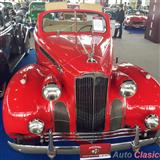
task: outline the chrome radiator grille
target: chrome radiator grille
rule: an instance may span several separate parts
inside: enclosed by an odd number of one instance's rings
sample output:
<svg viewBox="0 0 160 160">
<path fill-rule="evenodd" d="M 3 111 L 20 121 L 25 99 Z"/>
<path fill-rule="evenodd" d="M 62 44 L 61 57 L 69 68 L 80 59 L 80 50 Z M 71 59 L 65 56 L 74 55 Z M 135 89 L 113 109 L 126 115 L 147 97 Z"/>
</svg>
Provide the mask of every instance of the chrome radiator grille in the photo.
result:
<svg viewBox="0 0 160 160">
<path fill-rule="evenodd" d="M 77 132 L 86 132 L 103 131 L 105 126 L 105 117 L 106 105 L 107 91 L 108 83 L 108 79 L 102 75 L 96 74 L 88 74 L 81 77 L 78 77 L 76 80 L 76 100 L 77 120 Z"/>
</svg>

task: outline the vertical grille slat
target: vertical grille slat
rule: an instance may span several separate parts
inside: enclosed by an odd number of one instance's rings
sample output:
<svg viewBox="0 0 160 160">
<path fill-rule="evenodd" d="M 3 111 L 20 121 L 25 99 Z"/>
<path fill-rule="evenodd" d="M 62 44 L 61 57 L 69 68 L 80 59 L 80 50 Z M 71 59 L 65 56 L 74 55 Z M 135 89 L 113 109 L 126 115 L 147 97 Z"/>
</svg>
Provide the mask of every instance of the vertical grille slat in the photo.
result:
<svg viewBox="0 0 160 160">
<path fill-rule="evenodd" d="M 101 132 L 104 129 L 105 119 L 106 104 L 107 88 L 108 80 L 106 78 L 98 77 L 96 78 L 96 82 L 97 84 L 95 86 L 96 89 L 94 90 L 96 90 L 95 95 L 95 120 L 99 120 L 97 119 L 101 118 L 101 120 L 97 122 L 95 130 L 96 131 L 100 130 Z"/>
<path fill-rule="evenodd" d="M 85 132 L 102 131 L 104 130 L 105 122 L 106 101 L 107 96 L 108 80 L 106 77 L 98 75 L 93 74 L 91 75 L 87 75 L 80 77 L 76 79 L 76 100 L 77 120 L 77 131 L 80 132 Z"/>
</svg>

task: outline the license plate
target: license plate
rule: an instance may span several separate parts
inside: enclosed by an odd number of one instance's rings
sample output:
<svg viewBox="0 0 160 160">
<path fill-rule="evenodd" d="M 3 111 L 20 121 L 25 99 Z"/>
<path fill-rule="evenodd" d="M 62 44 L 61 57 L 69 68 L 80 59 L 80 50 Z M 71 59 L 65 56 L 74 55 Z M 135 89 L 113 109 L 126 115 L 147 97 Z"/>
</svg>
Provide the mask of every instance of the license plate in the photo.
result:
<svg viewBox="0 0 160 160">
<path fill-rule="evenodd" d="M 111 150 L 111 144 L 83 144 L 85 145 L 80 145 L 80 160 L 89 160 L 102 159 L 111 158 L 111 154 L 110 156 Z"/>
</svg>

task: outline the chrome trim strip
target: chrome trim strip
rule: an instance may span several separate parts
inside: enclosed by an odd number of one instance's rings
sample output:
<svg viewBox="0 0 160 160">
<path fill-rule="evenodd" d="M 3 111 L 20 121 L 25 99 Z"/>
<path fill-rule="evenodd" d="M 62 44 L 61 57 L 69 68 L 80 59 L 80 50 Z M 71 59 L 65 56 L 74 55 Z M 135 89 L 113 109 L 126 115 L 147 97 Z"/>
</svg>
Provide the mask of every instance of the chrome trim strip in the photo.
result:
<svg viewBox="0 0 160 160">
<path fill-rule="evenodd" d="M 58 71 L 63 72 L 62 68 L 61 67 L 56 61 L 56 60 L 51 57 L 41 46 L 39 48 L 44 56 L 58 69 Z"/>
<path fill-rule="evenodd" d="M 24 43 L 26 43 L 28 35 L 30 31 L 30 28 L 28 27 L 26 27 L 26 31 L 24 41 Z"/>
<path fill-rule="evenodd" d="M 19 61 L 15 61 L 17 62 L 13 65 L 15 66 L 10 66 L 10 72 L 12 73 L 14 71 L 18 64 L 19 64 L 26 54 L 27 53 L 23 53 L 18 60 Z"/>
<path fill-rule="evenodd" d="M 59 142 L 66 141 L 70 141 L 74 142 L 75 140 L 75 142 L 84 141 L 85 142 L 96 141 L 109 140 L 123 138 L 130 138 L 135 136 L 133 135 L 129 135 L 131 136 L 126 136 L 112 137 L 105 138 L 101 137 L 102 138 L 95 138 L 97 137 L 93 138 L 95 137 L 91 138 L 82 138 L 84 137 L 77 139 L 63 139 L 65 138 L 59 139 L 53 139 L 53 142 Z M 49 140 L 47 139 L 45 139 L 45 142 L 49 142 Z"/>
<path fill-rule="evenodd" d="M 5 30 L 0 32 L 0 37 L 5 35 L 13 29 L 13 26 L 11 24 L 10 26 L 5 29 Z"/>
<path fill-rule="evenodd" d="M 123 132 L 119 133 L 111 135 L 102 135 L 104 134 L 100 135 L 92 135 L 78 136 L 71 136 L 73 135 L 69 136 L 63 136 L 65 135 L 55 136 L 53 134 L 53 138 L 59 138 L 63 137 L 70 138 L 83 138 L 81 139 L 86 138 L 91 138 L 104 137 L 117 137 L 123 135 L 135 135 L 135 132 L 127 133 L 129 132 Z M 48 136 L 43 137 L 46 138 L 50 136 Z"/>
<path fill-rule="evenodd" d="M 103 135 L 101 134 L 105 135 L 103 134 L 109 134 L 121 132 L 131 132 L 136 131 L 135 128 L 131 129 L 132 128 L 125 128 L 121 129 L 118 129 L 113 131 L 103 132 L 74 132 L 66 133 L 68 132 L 64 133 L 58 132 L 51 133 L 56 136 L 57 135 L 61 135 L 66 136 L 69 135 L 67 136 L 72 135 L 78 136 L 89 135 Z M 44 135 L 48 135 L 50 133 L 44 133 Z"/>
<path fill-rule="evenodd" d="M 53 139 L 64 138 L 65 137 L 67 139 L 81 139 L 96 138 L 100 138 L 104 139 L 108 137 L 109 138 L 118 137 L 126 135 L 126 136 L 135 135 L 136 132 L 129 132 L 131 133 L 125 132 L 121 132 L 119 133 L 115 134 L 117 133 L 110 135 L 103 135 L 105 134 L 99 135 L 90 135 L 78 136 L 70 135 L 72 136 L 59 135 L 55 135 L 57 136 L 53 135 Z M 50 137 L 48 136 L 44 136 L 45 139 L 46 137 L 46 139 Z"/>
</svg>

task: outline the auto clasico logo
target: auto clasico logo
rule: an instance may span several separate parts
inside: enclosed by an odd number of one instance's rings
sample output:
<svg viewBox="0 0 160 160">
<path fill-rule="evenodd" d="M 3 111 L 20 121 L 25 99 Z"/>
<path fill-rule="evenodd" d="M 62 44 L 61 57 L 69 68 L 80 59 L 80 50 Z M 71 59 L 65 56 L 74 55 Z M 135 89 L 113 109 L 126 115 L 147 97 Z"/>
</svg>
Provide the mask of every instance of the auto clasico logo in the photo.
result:
<svg viewBox="0 0 160 160">
<path fill-rule="evenodd" d="M 112 156 L 112 158 L 127 159 L 133 158 L 140 159 L 140 158 L 151 159 L 151 158 L 154 159 L 160 159 L 160 152 L 152 151 L 154 152 L 147 152 L 139 151 L 134 153 L 132 152 L 114 152 Z"/>
</svg>

